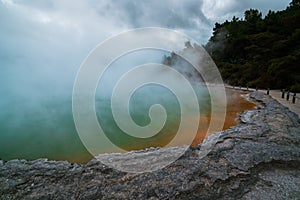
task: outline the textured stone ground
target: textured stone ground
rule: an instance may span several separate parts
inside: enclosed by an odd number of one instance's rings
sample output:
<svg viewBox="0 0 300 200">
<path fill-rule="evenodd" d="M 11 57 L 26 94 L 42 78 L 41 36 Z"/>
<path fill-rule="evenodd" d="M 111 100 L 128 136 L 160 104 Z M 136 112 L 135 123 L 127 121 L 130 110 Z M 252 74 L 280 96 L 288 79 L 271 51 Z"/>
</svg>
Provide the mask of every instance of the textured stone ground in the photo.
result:
<svg viewBox="0 0 300 200">
<path fill-rule="evenodd" d="M 0 161 L 0 199 L 138 199 L 300 199 L 300 126 L 298 116 L 268 96 L 255 92 L 250 95 L 262 104 L 258 110 L 246 111 L 240 116 L 240 125 L 216 134 L 218 140 L 209 154 L 202 159 L 200 155 L 201 144 L 188 150 L 185 155 L 167 167 L 151 173 L 133 174 L 116 171 L 105 166 L 95 159 L 84 165 L 72 164 L 60 161 L 50 161 L 43 159 L 34 161 L 14 160 L 6 162 Z M 176 148 L 170 148 L 170 151 L 176 151 Z M 152 151 L 162 151 L 159 149 L 152 149 Z"/>
</svg>

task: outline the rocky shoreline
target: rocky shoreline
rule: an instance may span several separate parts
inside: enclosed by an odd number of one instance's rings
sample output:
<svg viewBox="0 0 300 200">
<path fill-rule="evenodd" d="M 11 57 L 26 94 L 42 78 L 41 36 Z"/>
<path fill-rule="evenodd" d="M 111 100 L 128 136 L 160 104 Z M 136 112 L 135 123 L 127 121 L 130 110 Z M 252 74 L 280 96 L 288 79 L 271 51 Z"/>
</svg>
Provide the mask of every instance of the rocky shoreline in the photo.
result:
<svg viewBox="0 0 300 200">
<path fill-rule="evenodd" d="M 121 172 L 107 167 L 95 159 L 84 165 L 78 164 L 72 164 L 65 161 L 50 161 L 43 159 L 32 161 L 20 160 L 0 161 L 0 199 L 187 199 L 300 199 L 300 126 L 298 116 L 287 109 L 270 97 L 258 92 L 253 92 L 249 97 L 262 104 L 256 110 L 246 111 L 240 115 L 240 124 L 227 130 L 215 134 L 219 139 L 207 156 L 201 158 L 200 153 L 201 144 L 195 147 L 191 147 L 181 158 L 167 167 L 156 171 L 140 174 Z M 152 149 L 158 153 L 163 149 Z M 176 151 L 176 147 L 171 150 Z"/>
</svg>

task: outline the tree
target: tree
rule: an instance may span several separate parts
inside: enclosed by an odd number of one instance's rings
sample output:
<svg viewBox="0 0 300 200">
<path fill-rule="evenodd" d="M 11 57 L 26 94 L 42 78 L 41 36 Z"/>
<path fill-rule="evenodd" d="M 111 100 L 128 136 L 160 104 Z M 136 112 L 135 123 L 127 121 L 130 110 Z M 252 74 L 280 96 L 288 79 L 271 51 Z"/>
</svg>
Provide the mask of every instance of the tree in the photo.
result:
<svg viewBox="0 0 300 200">
<path fill-rule="evenodd" d="M 300 0 L 293 0 L 285 10 L 275 12 L 270 10 L 266 17 L 262 18 L 261 12 L 255 9 L 250 9 L 244 12 L 244 19 L 240 20 L 234 16 L 231 21 L 227 21 L 221 24 L 216 23 L 213 30 L 213 34 L 205 47 L 211 55 L 218 67 L 224 80 L 229 84 L 268 88 L 280 88 L 293 89 L 294 92 L 300 92 L 300 69 L 299 67 L 300 59 Z"/>
<path fill-rule="evenodd" d="M 291 7 L 300 7 L 300 0 L 293 0 L 290 4 Z"/>
<path fill-rule="evenodd" d="M 232 20 L 232 22 L 236 22 L 240 19 L 238 17 L 234 16 Z"/>
<path fill-rule="evenodd" d="M 258 21 L 262 20 L 262 13 L 260 12 L 256 9 L 249 9 L 251 10 L 246 10 L 244 14 L 245 20 L 248 22 L 252 23 L 256 23 Z"/>
</svg>

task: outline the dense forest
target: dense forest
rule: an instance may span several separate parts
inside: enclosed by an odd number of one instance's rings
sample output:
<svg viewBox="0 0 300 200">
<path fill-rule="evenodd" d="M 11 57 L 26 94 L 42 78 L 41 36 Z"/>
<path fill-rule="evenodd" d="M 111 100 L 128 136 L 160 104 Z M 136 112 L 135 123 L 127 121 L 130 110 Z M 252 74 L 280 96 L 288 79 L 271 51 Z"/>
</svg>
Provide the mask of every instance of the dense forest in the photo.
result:
<svg viewBox="0 0 300 200">
<path fill-rule="evenodd" d="M 293 0 L 285 10 L 276 12 L 270 11 L 264 18 L 259 10 L 251 9 L 244 12 L 244 19 L 233 17 L 231 21 L 226 21 L 222 24 L 216 23 L 213 30 L 213 34 L 209 41 L 205 46 L 207 51 L 215 61 L 220 71 L 225 82 L 232 85 L 237 85 L 253 87 L 270 88 L 276 89 L 285 88 L 296 92 L 300 92 L 300 69 L 299 67 L 300 61 L 300 0 Z"/>
</svg>

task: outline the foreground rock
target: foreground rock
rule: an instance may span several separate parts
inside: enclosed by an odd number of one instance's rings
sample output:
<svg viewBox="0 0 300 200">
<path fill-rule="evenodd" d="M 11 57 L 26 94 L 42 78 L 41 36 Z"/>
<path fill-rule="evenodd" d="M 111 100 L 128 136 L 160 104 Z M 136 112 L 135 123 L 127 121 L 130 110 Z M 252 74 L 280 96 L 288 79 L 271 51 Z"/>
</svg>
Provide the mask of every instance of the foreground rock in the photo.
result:
<svg viewBox="0 0 300 200">
<path fill-rule="evenodd" d="M 126 199 L 248 199 L 300 199 L 300 127 L 298 117 L 269 97 L 258 93 L 252 93 L 251 96 L 265 105 L 259 109 L 245 112 L 240 116 L 240 125 L 219 133 L 218 141 L 207 156 L 200 158 L 200 145 L 189 149 L 184 156 L 166 168 L 151 173 L 133 174 L 116 171 L 105 166 L 95 159 L 84 165 L 72 164 L 60 161 L 50 161 L 43 159 L 34 161 L 16 160 L 5 162 L 0 161 L 0 199 L 105 199 L 109 198 Z"/>
</svg>

